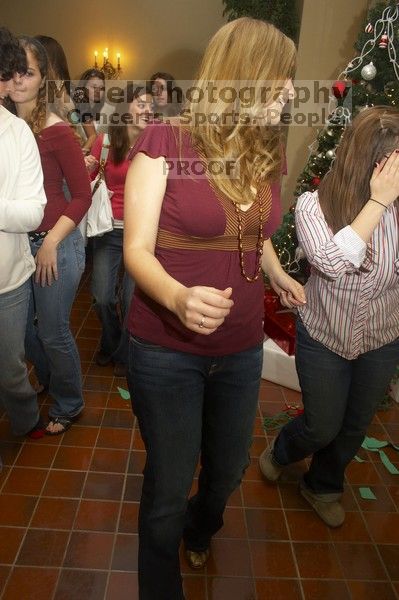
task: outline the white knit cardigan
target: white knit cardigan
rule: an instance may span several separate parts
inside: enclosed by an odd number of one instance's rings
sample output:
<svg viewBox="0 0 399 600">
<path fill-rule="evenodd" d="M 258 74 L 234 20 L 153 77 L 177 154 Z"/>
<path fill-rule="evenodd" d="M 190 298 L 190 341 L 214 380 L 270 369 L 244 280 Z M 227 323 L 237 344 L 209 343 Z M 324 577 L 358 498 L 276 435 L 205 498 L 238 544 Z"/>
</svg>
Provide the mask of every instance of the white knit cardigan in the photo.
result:
<svg viewBox="0 0 399 600">
<path fill-rule="evenodd" d="M 39 152 L 33 135 L 27 124 L 22 120 L 13 115 L 0 105 L 0 295 L 17 288 L 27 280 L 35 269 L 35 263 L 31 254 L 27 232 L 35 230 L 42 221 L 46 198 L 43 186 L 43 177 Z"/>
</svg>

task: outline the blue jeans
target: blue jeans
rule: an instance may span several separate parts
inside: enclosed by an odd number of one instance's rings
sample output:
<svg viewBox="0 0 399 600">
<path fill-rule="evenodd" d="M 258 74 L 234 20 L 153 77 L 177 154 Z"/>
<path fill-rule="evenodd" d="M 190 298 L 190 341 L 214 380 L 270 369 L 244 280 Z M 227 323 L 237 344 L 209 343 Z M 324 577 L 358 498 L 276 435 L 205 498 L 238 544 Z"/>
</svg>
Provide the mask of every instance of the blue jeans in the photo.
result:
<svg viewBox="0 0 399 600">
<path fill-rule="evenodd" d="M 0 294 L 0 398 L 11 424 L 12 430 L 15 435 L 24 435 L 38 423 L 39 413 L 36 393 L 29 382 L 25 357 L 24 341 L 31 290 L 30 279 L 12 291 Z"/>
<path fill-rule="evenodd" d="M 344 474 L 347 466 L 355 456 L 362 443 L 368 427 L 372 420 L 379 402 L 384 395 L 399 360 L 399 339 L 375 350 L 364 353 L 353 360 L 348 360 L 329 350 L 322 344 L 311 338 L 300 319 L 297 321 L 297 339 L 296 366 L 303 395 L 304 413 L 283 427 L 274 444 L 273 456 L 277 463 L 284 465 L 298 461 L 308 456 L 313 455 L 309 470 L 304 477 L 305 485 L 315 493 L 329 496 L 331 500 L 338 499 L 343 491 Z"/>
<path fill-rule="evenodd" d="M 59 245 L 57 251 L 58 280 L 43 287 L 32 280 L 33 297 L 31 301 L 26 336 L 26 355 L 35 368 L 36 375 L 40 383 L 49 387 L 49 392 L 54 402 L 49 411 L 50 418 L 63 416 L 72 417 L 80 413 L 84 406 L 82 388 L 81 363 L 76 343 L 70 328 L 70 313 L 85 265 L 85 252 L 83 239 L 79 230 L 75 228 Z M 32 254 L 35 256 L 43 240 L 31 243 Z M 37 325 L 33 322 L 36 314 Z"/>
<path fill-rule="evenodd" d="M 102 332 L 100 344 L 100 351 L 111 358 L 116 362 L 126 364 L 128 353 L 128 334 L 124 325 L 125 318 L 128 312 L 135 283 L 125 270 L 120 293 L 120 309 L 121 317 L 119 317 L 117 309 L 118 295 L 117 291 L 119 270 L 123 262 L 123 229 L 115 229 L 101 236 L 93 238 L 93 257 L 92 292 L 95 302 L 94 306 L 102 325 Z"/>
<path fill-rule="evenodd" d="M 200 551 L 208 548 L 211 538 L 223 525 L 223 514 L 228 497 L 240 483 L 244 472 L 249 463 L 249 451 L 257 405 L 262 363 L 262 346 L 238 353 L 220 357 L 200 356 L 171 350 L 131 337 L 129 349 L 128 384 L 147 454 L 139 516 L 139 578 L 140 600 L 182 600 L 183 596 L 179 560 L 179 546 L 183 536 L 187 549 Z M 201 466 L 198 493 L 187 502 L 195 470 L 201 455 Z"/>
</svg>

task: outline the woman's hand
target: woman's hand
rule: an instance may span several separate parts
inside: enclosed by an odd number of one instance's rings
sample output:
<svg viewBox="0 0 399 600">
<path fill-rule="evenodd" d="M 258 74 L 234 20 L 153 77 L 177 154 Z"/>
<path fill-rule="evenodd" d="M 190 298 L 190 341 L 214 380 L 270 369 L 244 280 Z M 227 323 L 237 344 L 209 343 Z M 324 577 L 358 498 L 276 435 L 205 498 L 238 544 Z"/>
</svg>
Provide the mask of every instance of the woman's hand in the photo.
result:
<svg viewBox="0 0 399 600">
<path fill-rule="evenodd" d="M 224 290 L 219 290 L 211 287 L 201 286 L 197 286 L 190 288 L 182 287 L 177 294 L 175 305 L 175 313 L 183 324 L 189 329 L 197 333 L 204 335 L 208 335 L 214 332 L 224 321 L 234 303 L 231 299 L 232 288 L 227 288 Z"/>
<path fill-rule="evenodd" d="M 282 269 L 271 275 L 269 275 L 270 284 L 279 296 L 281 304 L 286 307 L 291 308 L 304 305 L 306 303 L 306 299 L 304 287 L 298 282 L 290 276 Z"/>
<path fill-rule="evenodd" d="M 98 166 L 99 162 L 93 155 L 90 154 L 86 156 L 85 155 L 84 159 L 86 167 L 87 168 L 89 172 L 93 172 Z"/>
<path fill-rule="evenodd" d="M 57 243 L 53 242 L 47 235 L 37 253 L 35 259 L 36 265 L 35 282 L 40 284 L 43 288 L 47 284 L 49 287 L 53 282 L 53 280 L 58 280 L 57 257 Z"/>
<path fill-rule="evenodd" d="M 370 187 L 371 197 L 387 206 L 393 203 L 399 195 L 399 151 L 398 149 L 392 152 L 385 162 L 377 163 L 372 175 L 370 182 Z"/>
</svg>

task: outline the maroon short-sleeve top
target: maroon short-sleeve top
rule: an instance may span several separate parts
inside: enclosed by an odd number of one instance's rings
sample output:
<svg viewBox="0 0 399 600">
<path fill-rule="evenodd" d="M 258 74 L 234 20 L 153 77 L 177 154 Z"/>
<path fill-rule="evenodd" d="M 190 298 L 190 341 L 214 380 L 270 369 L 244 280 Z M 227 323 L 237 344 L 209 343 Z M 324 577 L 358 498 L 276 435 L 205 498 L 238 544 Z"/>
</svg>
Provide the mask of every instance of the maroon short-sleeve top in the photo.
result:
<svg viewBox="0 0 399 600">
<path fill-rule="evenodd" d="M 128 317 L 128 329 L 131 334 L 154 344 L 199 355 L 219 356 L 246 350 L 262 342 L 263 336 L 262 324 L 264 287 L 262 273 L 255 282 L 246 281 L 241 272 L 238 245 L 238 218 L 233 202 L 216 190 L 207 177 L 201 173 L 200 156 L 187 131 L 166 123 L 148 125 L 133 149 L 134 155 L 141 152 L 152 158 L 163 156 L 168 161 L 169 173 L 160 215 L 155 252 L 156 257 L 167 272 L 178 281 L 188 287 L 199 285 L 210 286 L 222 290 L 231 286 L 234 305 L 224 322 L 215 332 L 208 336 L 201 335 L 186 328 L 175 314 L 148 297 L 136 286 Z M 254 202 L 248 211 L 240 211 L 243 233 L 245 272 L 252 277 L 256 267 L 256 247 L 259 229 L 259 202 Z M 263 228 L 264 239 L 269 238 L 279 224 L 281 215 L 279 185 L 264 185 L 258 192 L 258 200 L 262 202 L 264 223 Z"/>
</svg>

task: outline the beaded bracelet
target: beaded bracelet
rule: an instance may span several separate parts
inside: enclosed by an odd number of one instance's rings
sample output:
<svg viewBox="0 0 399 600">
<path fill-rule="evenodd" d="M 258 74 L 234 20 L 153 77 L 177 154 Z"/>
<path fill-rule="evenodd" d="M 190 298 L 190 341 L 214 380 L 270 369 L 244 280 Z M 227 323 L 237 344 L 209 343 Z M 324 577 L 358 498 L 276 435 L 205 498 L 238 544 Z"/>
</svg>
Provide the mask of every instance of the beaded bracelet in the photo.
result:
<svg viewBox="0 0 399 600">
<path fill-rule="evenodd" d="M 369 200 L 374 202 L 384 207 L 385 209 L 389 207 L 388 206 L 381 202 L 371 197 L 370 196 Z"/>
</svg>

